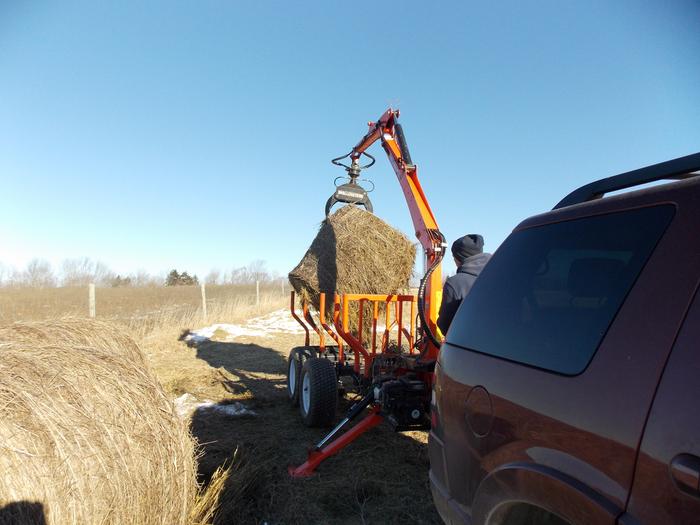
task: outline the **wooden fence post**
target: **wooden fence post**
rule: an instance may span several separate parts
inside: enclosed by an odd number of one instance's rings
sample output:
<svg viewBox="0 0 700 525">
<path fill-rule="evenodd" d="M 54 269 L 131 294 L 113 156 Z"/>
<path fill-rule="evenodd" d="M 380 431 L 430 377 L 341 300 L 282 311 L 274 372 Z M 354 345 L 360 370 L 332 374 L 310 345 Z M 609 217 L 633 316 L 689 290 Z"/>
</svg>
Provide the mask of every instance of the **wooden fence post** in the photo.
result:
<svg viewBox="0 0 700 525">
<path fill-rule="evenodd" d="M 256 280 L 256 306 L 259 306 L 260 302 L 260 297 L 259 280 Z"/>
<path fill-rule="evenodd" d="M 96 312 L 95 289 L 95 284 L 90 282 L 89 287 L 89 318 L 96 318 Z"/>
<path fill-rule="evenodd" d="M 202 306 L 203 318 L 205 322 L 207 319 L 207 308 L 206 295 L 205 282 L 201 283 L 201 290 Z"/>
</svg>

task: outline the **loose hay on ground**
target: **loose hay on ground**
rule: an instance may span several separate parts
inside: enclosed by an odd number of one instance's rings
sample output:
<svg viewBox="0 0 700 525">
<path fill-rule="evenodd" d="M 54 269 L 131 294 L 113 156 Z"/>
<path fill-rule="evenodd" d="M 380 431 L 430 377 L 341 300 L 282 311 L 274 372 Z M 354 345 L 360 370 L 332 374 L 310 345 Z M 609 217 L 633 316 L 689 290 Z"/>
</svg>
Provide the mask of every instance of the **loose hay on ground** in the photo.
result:
<svg viewBox="0 0 700 525">
<path fill-rule="evenodd" d="M 18 502 L 40 503 L 47 524 L 80 523 L 186 524 L 197 518 L 190 514 L 198 497 L 194 445 L 185 423 L 175 414 L 171 403 L 150 371 L 138 346 L 110 324 L 94 321 L 65 319 L 38 323 L 18 323 L 0 329 L 0 508 L 14 507 L 12 519 L 22 519 Z"/>
<path fill-rule="evenodd" d="M 333 293 L 351 293 L 382 294 L 397 293 L 408 288 L 415 260 L 415 246 L 404 234 L 393 228 L 371 213 L 354 206 L 345 206 L 322 222 L 319 232 L 301 261 L 289 274 L 289 282 L 302 299 L 307 299 L 318 311 L 321 292 L 326 292 L 329 315 L 331 311 Z"/>
</svg>

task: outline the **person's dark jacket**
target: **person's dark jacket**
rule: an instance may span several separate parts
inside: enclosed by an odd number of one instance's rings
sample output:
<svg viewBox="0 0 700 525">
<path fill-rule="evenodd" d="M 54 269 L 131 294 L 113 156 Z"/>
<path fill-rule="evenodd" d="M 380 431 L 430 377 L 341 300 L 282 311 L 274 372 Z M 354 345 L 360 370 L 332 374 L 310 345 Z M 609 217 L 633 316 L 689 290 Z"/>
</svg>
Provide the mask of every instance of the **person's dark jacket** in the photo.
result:
<svg viewBox="0 0 700 525">
<path fill-rule="evenodd" d="M 438 317 L 437 324 L 443 334 L 446 334 L 448 329 L 461 302 L 467 295 L 476 279 L 492 255 L 484 252 L 467 258 L 457 270 L 456 274 L 448 278 L 444 284 L 443 291 L 442 301 Z"/>
</svg>

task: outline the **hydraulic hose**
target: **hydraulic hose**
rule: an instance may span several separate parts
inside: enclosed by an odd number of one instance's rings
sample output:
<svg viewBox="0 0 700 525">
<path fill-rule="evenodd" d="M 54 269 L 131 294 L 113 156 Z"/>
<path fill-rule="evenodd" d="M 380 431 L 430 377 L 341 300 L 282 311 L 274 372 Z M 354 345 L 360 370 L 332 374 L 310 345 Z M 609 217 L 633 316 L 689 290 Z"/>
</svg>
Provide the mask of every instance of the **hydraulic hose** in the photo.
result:
<svg viewBox="0 0 700 525">
<path fill-rule="evenodd" d="M 338 425 L 315 446 L 314 450 L 319 450 L 322 448 L 336 436 L 345 425 L 359 415 L 368 406 L 374 401 L 375 397 L 373 388 L 370 388 L 368 393 L 351 407 L 346 416 Z"/>
<path fill-rule="evenodd" d="M 432 344 L 439 348 L 441 344 L 437 337 L 432 331 L 429 324 L 428 325 L 425 309 L 425 290 L 432 274 L 441 263 L 443 259 L 445 247 L 446 245 L 444 236 L 440 231 L 439 233 L 441 240 L 442 251 L 438 252 L 434 260 L 422 278 L 418 290 L 418 312 L 422 330 L 423 330 Z"/>
</svg>

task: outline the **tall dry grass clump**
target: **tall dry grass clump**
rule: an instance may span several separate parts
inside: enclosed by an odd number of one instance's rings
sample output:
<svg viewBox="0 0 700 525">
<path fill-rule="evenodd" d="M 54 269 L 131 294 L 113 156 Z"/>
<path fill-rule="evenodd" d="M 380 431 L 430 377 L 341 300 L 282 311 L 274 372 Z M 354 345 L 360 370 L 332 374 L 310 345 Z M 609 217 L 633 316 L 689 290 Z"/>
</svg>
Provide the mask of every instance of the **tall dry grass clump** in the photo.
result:
<svg viewBox="0 0 700 525">
<path fill-rule="evenodd" d="M 138 346 L 111 324 L 96 321 L 64 319 L 39 323 L 17 323 L 0 329 L 0 522 L 4 508 L 12 510 L 15 523 L 35 523 L 38 503 L 48 524 L 83 523 L 121 524 L 189 524 L 198 495 L 194 446 L 185 423 L 174 413 L 172 405 L 148 367 Z"/>
</svg>

